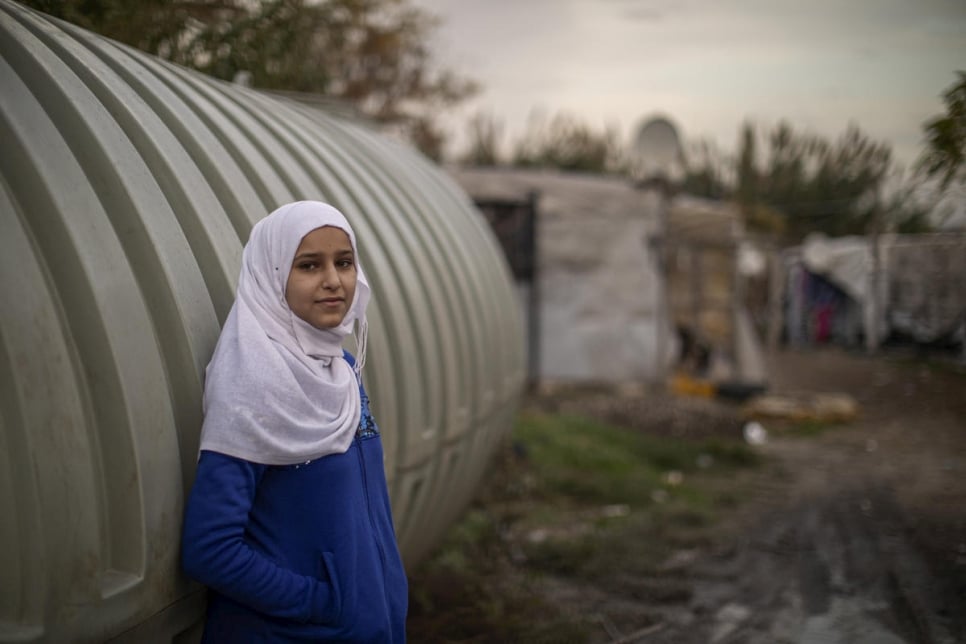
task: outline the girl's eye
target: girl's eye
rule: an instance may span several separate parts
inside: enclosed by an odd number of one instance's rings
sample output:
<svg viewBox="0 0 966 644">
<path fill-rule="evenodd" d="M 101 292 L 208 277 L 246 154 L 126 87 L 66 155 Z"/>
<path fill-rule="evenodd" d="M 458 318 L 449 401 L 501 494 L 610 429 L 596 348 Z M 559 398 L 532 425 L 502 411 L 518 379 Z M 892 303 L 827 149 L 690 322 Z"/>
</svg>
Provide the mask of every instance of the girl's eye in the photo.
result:
<svg viewBox="0 0 966 644">
<path fill-rule="evenodd" d="M 312 270 L 317 266 L 316 263 L 312 262 L 304 262 L 298 265 L 298 267 L 302 270 Z"/>
<path fill-rule="evenodd" d="M 338 266 L 342 268 L 348 268 L 353 266 L 353 261 L 351 260 L 341 260 L 338 262 Z"/>
</svg>

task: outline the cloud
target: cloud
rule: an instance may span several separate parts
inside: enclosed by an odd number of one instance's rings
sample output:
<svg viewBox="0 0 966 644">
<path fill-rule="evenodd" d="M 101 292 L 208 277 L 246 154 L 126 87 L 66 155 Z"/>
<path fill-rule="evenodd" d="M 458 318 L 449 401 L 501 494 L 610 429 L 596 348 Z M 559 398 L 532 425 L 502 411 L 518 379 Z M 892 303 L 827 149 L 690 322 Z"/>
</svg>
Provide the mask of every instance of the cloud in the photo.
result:
<svg viewBox="0 0 966 644">
<path fill-rule="evenodd" d="M 741 121 L 748 118 L 796 120 L 831 137 L 854 121 L 876 138 L 897 144 L 905 157 L 913 154 L 923 119 L 941 110 L 940 94 L 966 59 L 966 4 L 960 0 L 812 0 L 806 3 L 787 0 L 529 0 L 525 2 L 506 0 L 414 0 L 417 4 L 442 13 L 446 22 L 438 51 L 443 62 L 482 81 L 485 90 L 472 105 L 506 120 L 508 133 L 520 129 L 531 109 L 539 105 L 551 112 L 566 110 L 596 125 L 616 121 L 629 131 L 643 114 L 662 109 L 679 121 L 685 133 L 708 134 L 730 145 L 736 138 Z"/>
</svg>

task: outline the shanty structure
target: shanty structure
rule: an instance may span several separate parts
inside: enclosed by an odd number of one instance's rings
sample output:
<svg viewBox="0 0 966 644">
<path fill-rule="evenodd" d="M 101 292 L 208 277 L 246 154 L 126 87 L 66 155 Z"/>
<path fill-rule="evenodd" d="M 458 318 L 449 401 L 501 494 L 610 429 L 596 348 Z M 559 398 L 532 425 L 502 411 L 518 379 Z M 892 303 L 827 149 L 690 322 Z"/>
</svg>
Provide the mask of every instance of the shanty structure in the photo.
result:
<svg viewBox="0 0 966 644">
<path fill-rule="evenodd" d="M 763 385 L 766 380 L 760 327 L 753 324 L 748 308 L 748 280 L 765 269 L 763 252 L 755 248 L 746 234 L 740 213 L 734 204 L 680 194 L 671 201 L 666 219 L 667 241 L 666 259 L 670 313 L 675 327 L 682 336 L 682 362 L 691 373 L 720 382 Z"/>
<path fill-rule="evenodd" d="M 543 170 L 451 167 L 449 173 L 487 215 L 511 260 L 523 309 L 529 313 L 526 320 L 532 380 L 541 381 L 649 382 L 661 379 L 675 358 L 677 344 L 664 303 L 664 286 L 659 263 L 662 209 L 667 206 L 659 190 L 640 189 L 624 178 Z"/>
<path fill-rule="evenodd" d="M 638 382 L 663 383 L 673 370 L 693 368 L 694 375 L 728 381 L 762 384 L 766 379 L 761 342 L 744 305 L 744 276 L 738 267 L 746 239 L 739 214 L 733 206 L 670 192 L 662 181 L 636 183 L 625 178 L 534 169 L 450 167 L 448 171 L 488 217 L 512 266 L 523 308 L 526 312 L 531 381 Z M 707 365 L 691 365 L 695 347 L 705 347 L 709 356 Z"/>
<path fill-rule="evenodd" d="M 966 345 L 966 234 L 962 231 L 913 235 L 856 236 L 832 238 L 817 235 L 807 238 L 802 245 L 787 250 L 783 253 L 785 284 L 784 311 L 785 335 L 790 344 L 799 346 L 828 342 L 849 346 L 866 346 L 873 349 L 892 335 L 924 344 L 944 343 Z"/>
</svg>

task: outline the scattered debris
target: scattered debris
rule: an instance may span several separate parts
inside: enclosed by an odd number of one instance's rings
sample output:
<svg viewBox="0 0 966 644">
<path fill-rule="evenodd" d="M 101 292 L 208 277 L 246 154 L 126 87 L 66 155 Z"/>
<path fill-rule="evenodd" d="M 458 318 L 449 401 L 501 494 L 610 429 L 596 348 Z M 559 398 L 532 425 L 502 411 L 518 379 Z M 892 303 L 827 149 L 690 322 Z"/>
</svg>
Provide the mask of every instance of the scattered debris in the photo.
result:
<svg viewBox="0 0 966 644">
<path fill-rule="evenodd" d="M 828 352 L 784 352 L 774 356 L 772 391 L 789 395 L 765 397 L 784 405 L 789 416 L 741 415 L 746 409 L 717 397 L 675 396 L 654 390 L 644 394 L 601 387 L 558 389 L 552 398 L 535 398 L 527 403 L 533 413 L 593 418 L 657 437 L 721 440 L 724 446 L 750 452 L 743 430 L 752 421 L 761 425 L 769 442 L 760 467 L 719 481 L 728 489 L 715 496 L 716 519 L 710 523 L 696 522 L 677 505 L 682 495 L 668 484 L 675 469 L 683 472 L 685 488 L 714 473 L 728 453 L 704 448 L 657 469 L 658 489 L 642 485 L 640 494 L 654 504 L 641 513 L 633 503 L 626 519 L 600 519 L 621 514 L 621 500 L 604 498 L 578 508 L 554 507 L 561 520 L 547 521 L 519 498 L 534 487 L 525 473 L 501 482 L 509 497 L 487 497 L 499 532 L 470 558 L 462 547 L 452 563 L 415 572 L 409 626 L 412 641 L 570 641 L 597 644 L 664 642 L 683 644 L 899 642 L 966 642 L 966 619 L 962 610 L 966 576 L 966 525 L 962 512 L 966 495 L 962 474 L 966 469 L 964 374 L 947 369 L 933 369 L 926 384 L 921 366 L 909 360 Z M 834 432 L 783 434 L 784 426 L 815 417 L 817 408 L 856 420 Z M 856 399 L 831 394 L 832 406 L 813 404 L 829 394 L 801 395 L 799 391 L 846 391 Z M 624 539 L 582 539 L 584 535 L 624 529 Z M 919 383 L 915 399 L 904 396 L 911 378 Z M 522 468 L 533 460 L 509 457 L 506 462 Z M 607 615 L 605 627 L 595 616 Z"/>
<path fill-rule="evenodd" d="M 684 480 L 684 474 L 676 469 L 665 473 L 662 477 L 663 482 L 667 485 L 672 487 L 681 485 Z"/>
<path fill-rule="evenodd" d="M 699 549 L 691 549 L 677 550 L 660 565 L 659 570 L 669 572 L 685 570 L 695 563 L 701 553 Z"/>
<path fill-rule="evenodd" d="M 755 420 L 750 422 L 746 423 L 743 429 L 743 435 L 747 443 L 753 445 L 761 445 L 767 442 L 767 432 L 763 426 Z"/>
<path fill-rule="evenodd" d="M 720 398 L 735 401 L 744 401 L 754 396 L 762 394 L 765 390 L 765 386 L 760 383 L 749 383 L 733 381 L 717 381 L 712 379 L 691 377 L 690 375 L 678 373 L 669 380 L 668 387 L 671 392 L 679 396 L 689 396 L 705 398 Z"/>
<path fill-rule="evenodd" d="M 715 623 L 711 639 L 712 644 L 723 641 L 739 628 L 751 615 L 751 610 L 746 606 L 734 603 L 728 603 L 716 612 L 714 617 Z"/>
<path fill-rule="evenodd" d="M 640 641 L 644 638 L 661 630 L 667 625 L 662 622 L 658 622 L 628 635 L 628 636 L 615 640 L 610 644 L 629 644 Z"/>
<path fill-rule="evenodd" d="M 799 421 L 839 422 L 848 422 L 854 420 L 859 415 L 859 405 L 853 397 L 843 393 L 819 393 L 815 394 L 783 395 L 766 395 L 755 397 L 744 406 L 743 416 L 754 419 L 775 418 Z"/>
</svg>

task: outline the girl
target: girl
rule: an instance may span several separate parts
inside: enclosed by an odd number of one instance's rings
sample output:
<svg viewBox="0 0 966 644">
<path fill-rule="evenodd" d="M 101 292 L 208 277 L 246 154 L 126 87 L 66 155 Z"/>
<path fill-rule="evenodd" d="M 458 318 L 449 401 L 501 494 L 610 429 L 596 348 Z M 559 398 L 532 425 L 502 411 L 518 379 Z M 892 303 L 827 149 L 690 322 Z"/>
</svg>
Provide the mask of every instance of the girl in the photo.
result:
<svg viewBox="0 0 966 644">
<path fill-rule="evenodd" d="M 369 285 L 359 263 L 355 235 L 342 214 L 326 203 L 303 201 L 282 206 L 255 225 L 244 251 L 236 298 L 206 372 L 204 420 L 196 478 L 187 505 L 182 542 L 182 560 L 186 574 L 210 587 L 204 642 L 404 642 L 407 605 L 407 583 L 393 529 L 378 428 L 372 418 L 360 375 L 365 361 Z M 355 326 L 358 356 L 355 360 L 340 344 Z"/>
</svg>

